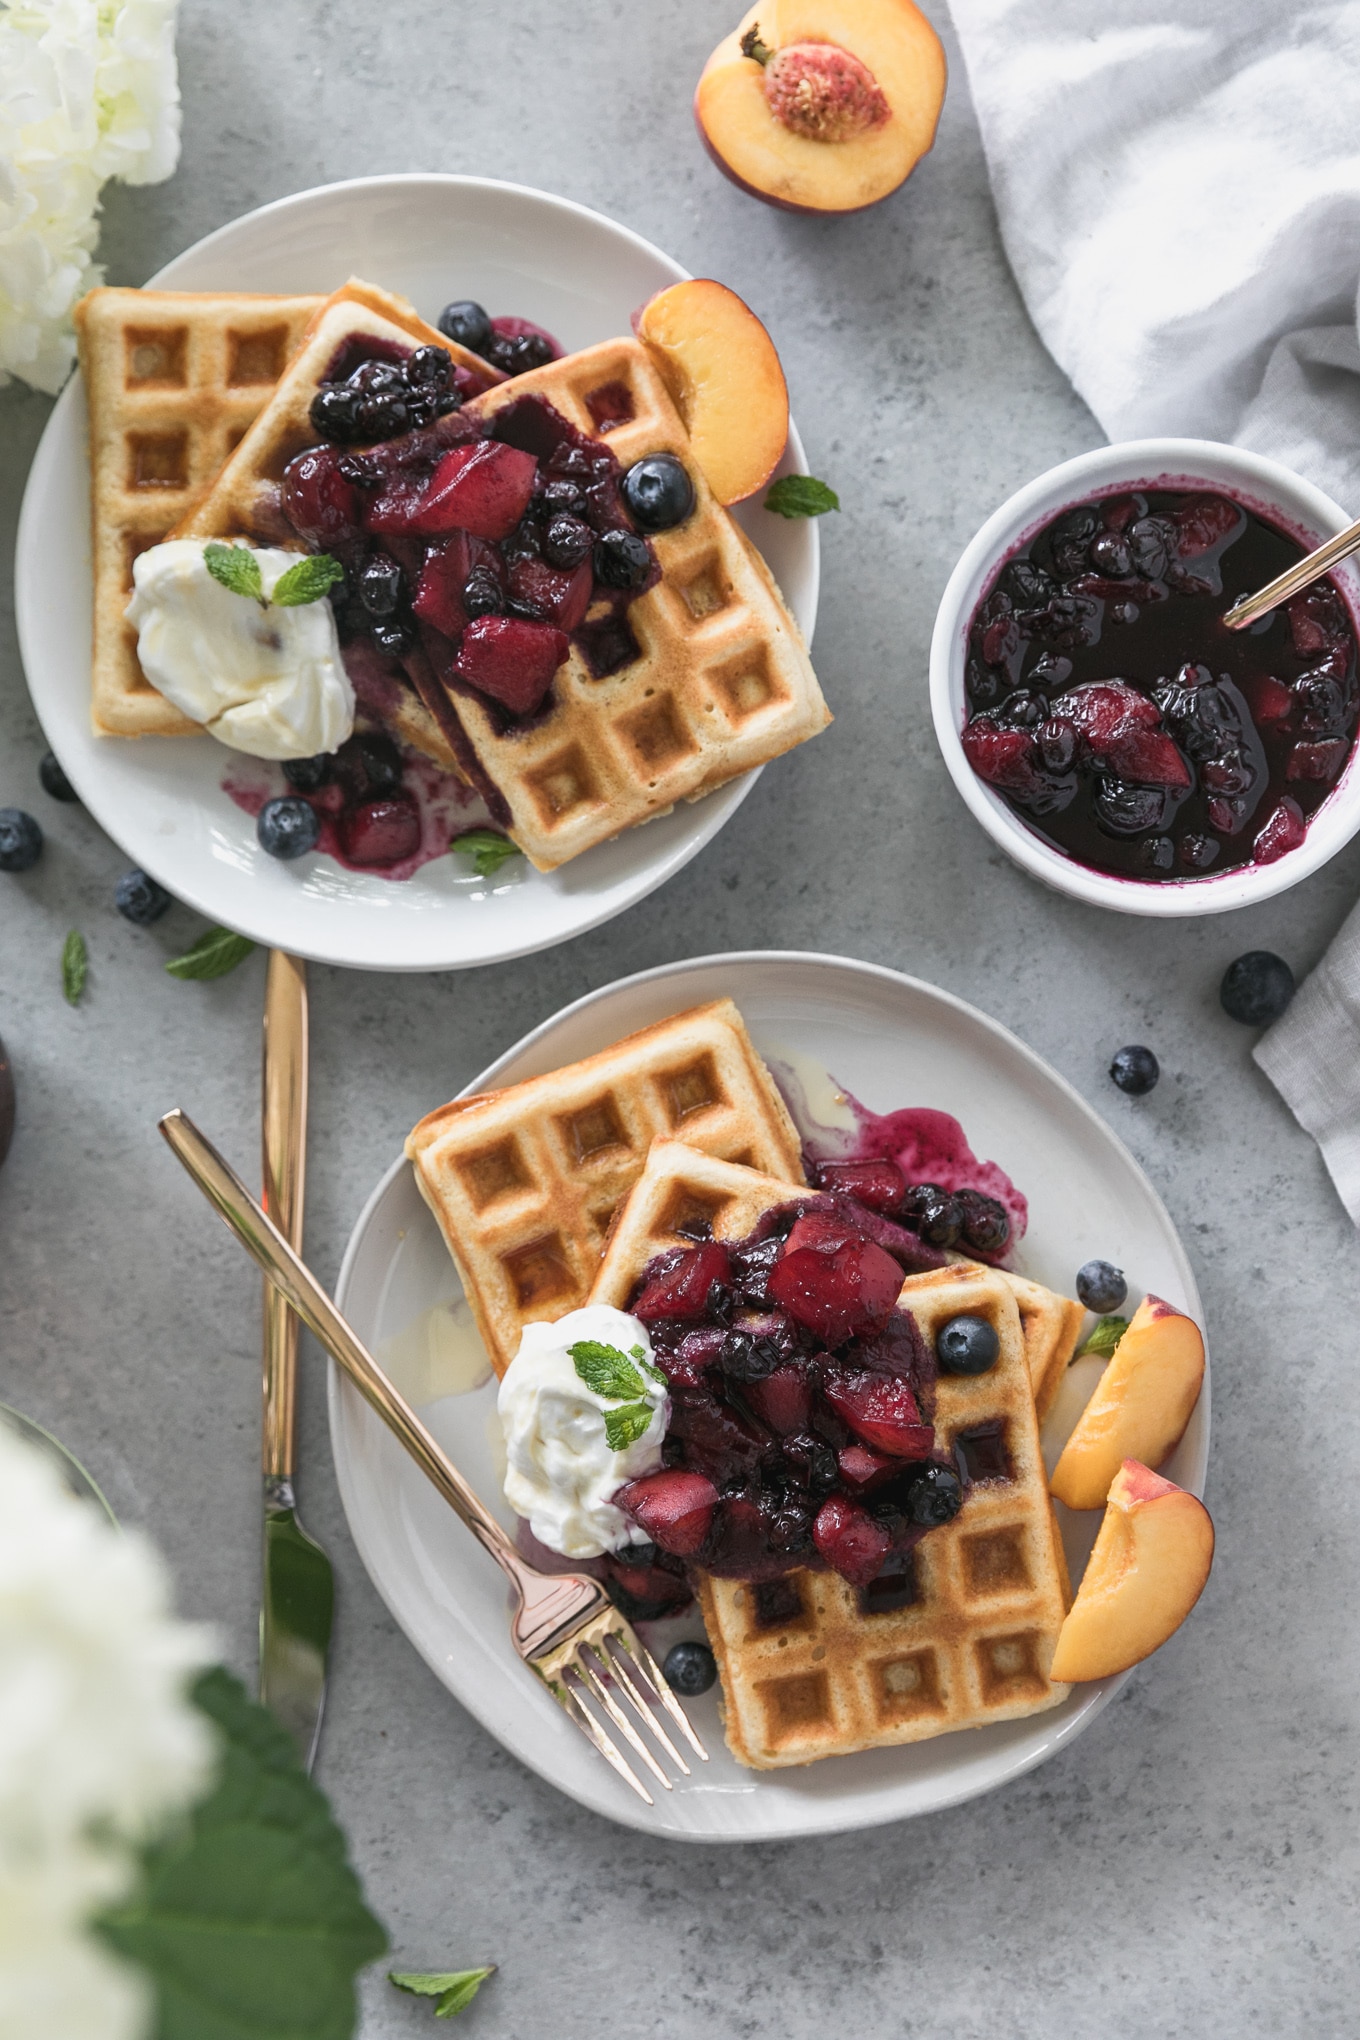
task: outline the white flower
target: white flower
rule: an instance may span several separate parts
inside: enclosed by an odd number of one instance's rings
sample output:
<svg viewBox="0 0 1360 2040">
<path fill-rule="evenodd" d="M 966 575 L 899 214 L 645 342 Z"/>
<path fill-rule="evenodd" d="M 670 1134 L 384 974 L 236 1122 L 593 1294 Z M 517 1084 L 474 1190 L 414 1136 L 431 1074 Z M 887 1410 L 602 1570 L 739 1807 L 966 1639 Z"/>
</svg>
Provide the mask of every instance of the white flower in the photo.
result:
<svg viewBox="0 0 1360 2040">
<path fill-rule="evenodd" d="M 0 1421 L 0 2040 L 135 2040 L 147 2029 L 148 2007 L 142 1980 L 85 1931 L 90 1916 L 128 1892 L 136 1870 L 132 1847 L 200 1796 L 211 1776 L 215 1749 L 209 1725 L 184 1697 L 187 1680 L 212 1656 L 210 1633 L 172 1617 L 166 1568 L 153 1548 L 138 1532 L 116 1532 L 90 1505 L 70 1495 L 50 1461 Z"/>
<path fill-rule="evenodd" d="M 0 0 L 0 386 L 14 374 L 42 390 L 59 390 L 75 356 L 69 316 L 76 301 L 102 277 L 93 260 L 100 189 L 110 176 L 135 184 L 168 178 L 179 157 L 180 112 L 174 46 L 176 0 Z"/>
</svg>

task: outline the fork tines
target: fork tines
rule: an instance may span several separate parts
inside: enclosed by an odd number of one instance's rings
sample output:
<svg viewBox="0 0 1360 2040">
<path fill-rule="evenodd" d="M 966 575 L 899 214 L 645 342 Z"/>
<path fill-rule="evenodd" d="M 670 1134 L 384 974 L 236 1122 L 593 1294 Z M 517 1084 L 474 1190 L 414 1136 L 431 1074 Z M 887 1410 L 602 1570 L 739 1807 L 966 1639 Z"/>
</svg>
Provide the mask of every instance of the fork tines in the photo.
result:
<svg viewBox="0 0 1360 2040">
<path fill-rule="evenodd" d="M 690 1766 L 667 1727 L 665 1715 L 699 1761 L 708 1762 L 708 1754 L 647 1648 L 622 1618 L 610 1613 L 576 1635 L 551 1666 L 542 1663 L 537 1667 L 569 1715 L 625 1782 L 649 1805 L 656 1803 L 609 1731 L 611 1726 L 663 1790 L 672 1790 L 672 1780 L 643 1738 L 633 1717 L 645 1729 L 681 1776 L 691 1776 Z"/>
</svg>

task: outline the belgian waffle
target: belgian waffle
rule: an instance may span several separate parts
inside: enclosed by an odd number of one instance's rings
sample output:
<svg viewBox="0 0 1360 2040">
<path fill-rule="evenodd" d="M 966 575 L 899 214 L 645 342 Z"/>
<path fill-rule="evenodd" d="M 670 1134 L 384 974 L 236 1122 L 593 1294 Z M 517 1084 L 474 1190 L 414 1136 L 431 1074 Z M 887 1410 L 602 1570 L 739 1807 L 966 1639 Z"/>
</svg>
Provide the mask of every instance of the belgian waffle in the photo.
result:
<svg viewBox="0 0 1360 2040">
<path fill-rule="evenodd" d="M 802 1571 L 759 1586 L 701 1574 L 698 1596 L 722 1680 L 727 1741 L 738 1761 L 755 1768 L 777 1768 L 1033 1714 L 1060 1703 L 1069 1690 L 1047 1676 L 1069 1597 L 1065 1563 L 1047 1488 L 1019 1310 L 1007 1277 L 967 1263 L 909 1277 L 900 1296 L 931 1343 L 941 1322 L 965 1312 L 986 1317 L 999 1334 L 1000 1358 L 984 1377 L 940 1377 L 935 1418 L 938 1443 L 953 1452 L 970 1480 L 964 1506 L 953 1522 L 930 1532 L 911 1554 L 908 1569 L 860 1592 L 832 1573 Z M 718 1238 L 741 1238 L 770 1206 L 789 1201 L 789 1186 L 672 1143 L 657 1143 L 616 1221 L 590 1300 L 625 1307 L 647 1260 L 676 1243 L 678 1214 L 702 1209 Z"/>
<path fill-rule="evenodd" d="M 1018 1274 L 1001 1271 L 1017 1302 L 1038 1419 L 1042 1424 L 1051 1407 L 1066 1370 L 1073 1357 L 1086 1313 L 1083 1305 Z"/>
<path fill-rule="evenodd" d="M 405 1144 L 422 1193 L 440 1224 L 493 1364 L 501 1374 L 514 1357 L 525 1322 L 562 1315 L 585 1301 L 613 1214 L 639 1175 L 653 1139 L 682 1133 L 687 1143 L 768 1171 L 786 1186 L 802 1185 L 798 1135 L 733 1002 L 721 999 L 662 1021 L 581 1062 L 502 1090 L 449 1104 L 420 1121 Z"/>
<path fill-rule="evenodd" d="M 138 666 L 135 633 L 124 618 L 136 555 L 161 541 L 207 491 L 266 403 L 321 298 L 180 293 L 98 287 L 77 304 L 75 318 L 89 416 L 93 541 L 92 715 L 96 731 L 114 736 L 199 734 L 201 729 L 153 689 Z"/>
</svg>

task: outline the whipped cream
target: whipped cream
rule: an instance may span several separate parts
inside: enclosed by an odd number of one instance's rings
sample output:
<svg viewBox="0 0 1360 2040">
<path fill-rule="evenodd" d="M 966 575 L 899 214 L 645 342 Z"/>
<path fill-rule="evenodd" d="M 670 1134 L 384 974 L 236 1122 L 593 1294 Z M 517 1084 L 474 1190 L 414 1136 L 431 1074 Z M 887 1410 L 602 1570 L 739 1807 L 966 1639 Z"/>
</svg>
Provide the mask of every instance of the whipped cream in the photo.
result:
<svg viewBox="0 0 1360 2040">
<path fill-rule="evenodd" d="M 643 1434 L 620 1452 L 608 1445 L 605 1415 L 624 1406 L 619 1398 L 599 1394 L 579 1375 L 568 1348 L 585 1341 L 600 1342 L 631 1358 L 638 1347 L 647 1366 L 652 1364 L 651 1342 L 645 1326 L 633 1316 L 606 1305 L 588 1305 L 554 1321 L 527 1324 L 518 1351 L 500 1384 L 497 1403 L 507 1448 L 506 1499 L 544 1545 L 568 1557 L 584 1559 L 646 1540 L 646 1533 L 628 1520 L 610 1499 L 624 1482 L 658 1470 L 670 1406 L 664 1383 L 636 1365 L 644 1393 L 629 1400 L 648 1404 L 651 1418 Z"/>
<path fill-rule="evenodd" d="M 174 705 L 228 747 L 272 761 L 335 751 L 354 730 L 355 696 L 341 659 L 332 606 L 325 598 L 291 607 L 268 606 L 223 587 L 207 570 L 202 540 L 164 541 L 139 555 L 133 565 L 135 591 L 124 613 L 138 631 L 138 658 L 149 681 Z M 300 555 L 273 548 L 250 548 L 257 560 L 266 597 Z"/>
</svg>

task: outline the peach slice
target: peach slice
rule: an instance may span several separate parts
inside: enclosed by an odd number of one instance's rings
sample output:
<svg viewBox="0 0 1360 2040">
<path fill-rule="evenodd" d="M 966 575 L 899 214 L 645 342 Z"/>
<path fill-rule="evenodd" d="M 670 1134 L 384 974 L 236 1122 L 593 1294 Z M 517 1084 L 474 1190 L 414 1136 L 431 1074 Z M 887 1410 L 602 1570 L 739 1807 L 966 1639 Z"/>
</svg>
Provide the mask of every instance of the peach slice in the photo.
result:
<svg viewBox="0 0 1360 2040">
<path fill-rule="evenodd" d="M 1101 1507 L 1123 1460 L 1133 1457 L 1160 1466 L 1183 1434 L 1200 1393 L 1204 1371 L 1204 1344 L 1195 1322 L 1151 1294 L 1139 1306 L 1060 1455 L 1050 1483 L 1051 1493 L 1073 1510 Z"/>
<path fill-rule="evenodd" d="M 715 50 L 701 76 L 695 96 L 695 121 L 708 152 L 731 182 L 771 205 L 799 212 L 834 214 L 861 210 L 896 191 L 933 142 L 946 85 L 946 59 L 936 31 L 911 0 L 762 0 Z"/>
<path fill-rule="evenodd" d="M 1214 1553 L 1214 1529 L 1209 1513 L 1197 1498 L 1156 1474 L 1135 1459 L 1126 1459 L 1110 1487 L 1105 1514 L 1075 1600 L 1060 1631 L 1049 1675 L 1056 1684 L 1101 1679 L 1127 1669 L 1159 1648 L 1181 1625 L 1197 1601 L 1208 1578 Z"/>
<path fill-rule="evenodd" d="M 668 287 L 649 301 L 634 321 L 638 338 L 648 347 L 683 417 L 697 459 L 718 502 L 728 505 L 749 496 L 769 478 L 784 452 L 790 422 L 787 387 L 775 345 L 760 320 L 735 293 L 713 279 L 695 279 Z"/>
</svg>

